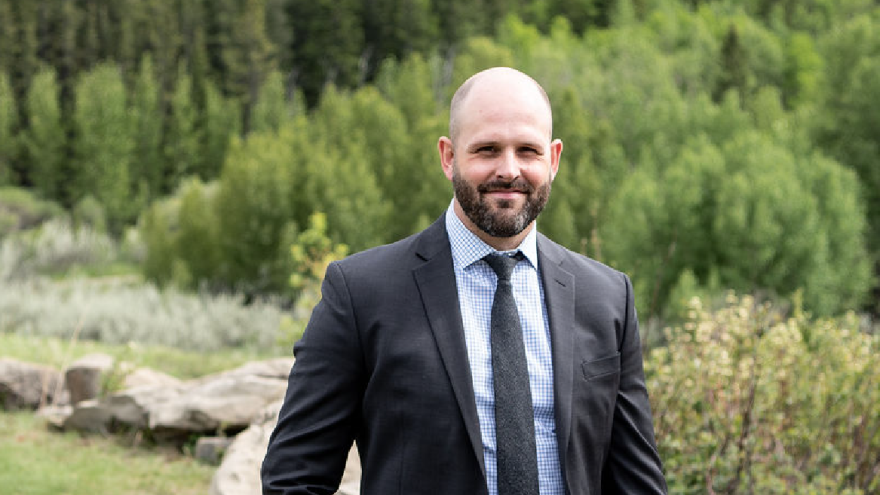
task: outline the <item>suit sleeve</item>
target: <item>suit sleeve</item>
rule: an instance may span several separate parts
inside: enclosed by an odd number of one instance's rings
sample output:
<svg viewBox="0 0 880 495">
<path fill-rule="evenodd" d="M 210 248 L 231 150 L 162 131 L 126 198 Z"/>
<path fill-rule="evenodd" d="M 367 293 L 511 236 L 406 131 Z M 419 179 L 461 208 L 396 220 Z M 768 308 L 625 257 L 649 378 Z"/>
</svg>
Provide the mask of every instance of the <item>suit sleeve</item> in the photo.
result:
<svg viewBox="0 0 880 495">
<path fill-rule="evenodd" d="M 602 493 L 607 495 L 628 494 L 667 494 L 667 488 L 655 442 L 650 405 L 645 384 L 640 339 L 631 282 L 626 275 L 622 275 L 626 288 L 626 319 L 620 341 L 621 365 L 620 383 L 614 414 L 611 442 L 603 474 Z"/>
<path fill-rule="evenodd" d="M 316 306 L 302 338 L 294 347 L 295 362 L 291 371 L 286 395 L 262 465 L 261 476 L 264 495 L 329 495 L 336 492 L 344 470 L 347 454 L 356 436 L 366 374 L 351 299 L 343 272 L 338 263 L 332 263 L 327 270 L 322 287 L 322 299 Z"/>
</svg>

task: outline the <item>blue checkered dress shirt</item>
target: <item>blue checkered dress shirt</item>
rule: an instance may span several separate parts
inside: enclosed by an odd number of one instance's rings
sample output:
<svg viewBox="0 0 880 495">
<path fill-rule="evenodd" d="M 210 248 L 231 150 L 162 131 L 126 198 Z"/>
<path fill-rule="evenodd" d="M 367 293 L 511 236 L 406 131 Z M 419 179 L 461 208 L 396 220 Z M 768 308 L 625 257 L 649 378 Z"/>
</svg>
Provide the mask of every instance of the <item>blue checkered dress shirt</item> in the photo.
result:
<svg viewBox="0 0 880 495">
<path fill-rule="evenodd" d="M 496 251 L 464 226 L 450 204 L 445 220 L 453 258 L 457 287 L 481 433 L 489 494 L 497 495 L 496 439 L 494 413 L 494 395 L 490 340 L 491 312 L 497 281 L 497 275 L 482 258 Z M 553 374 L 549 328 L 542 284 L 540 283 L 536 240 L 536 229 L 532 229 L 517 250 L 523 253 L 527 262 L 518 263 L 512 275 L 512 284 L 522 327 L 533 403 L 540 491 L 541 495 L 563 495 L 564 489 L 556 442 L 554 413 Z"/>
</svg>

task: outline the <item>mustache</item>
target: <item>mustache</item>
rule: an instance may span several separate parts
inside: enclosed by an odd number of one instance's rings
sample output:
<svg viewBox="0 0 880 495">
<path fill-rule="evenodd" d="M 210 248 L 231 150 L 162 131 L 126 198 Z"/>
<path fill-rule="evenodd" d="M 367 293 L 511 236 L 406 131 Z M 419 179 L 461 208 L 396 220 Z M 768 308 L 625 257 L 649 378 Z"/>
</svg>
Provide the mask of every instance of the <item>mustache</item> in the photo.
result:
<svg viewBox="0 0 880 495">
<path fill-rule="evenodd" d="M 476 188 L 479 193 L 485 193 L 501 191 L 513 191 L 528 194 L 532 193 L 534 189 L 526 180 L 519 176 L 511 181 L 507 181 L 498 179 L 489 181 L 481 184 Z"/>
</svg>

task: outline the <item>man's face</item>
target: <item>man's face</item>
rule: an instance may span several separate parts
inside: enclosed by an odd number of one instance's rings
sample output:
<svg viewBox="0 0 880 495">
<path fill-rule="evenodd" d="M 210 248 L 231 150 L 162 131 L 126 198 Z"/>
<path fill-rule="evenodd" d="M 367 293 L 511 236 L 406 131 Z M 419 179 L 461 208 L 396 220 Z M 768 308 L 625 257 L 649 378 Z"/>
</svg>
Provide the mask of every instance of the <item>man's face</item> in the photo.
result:
<svg viewBox="0 0 880 495">
<path fill-rule="evenodd" d="M 562 145 L 559 141 L 550 142 L 551 115 L 546 102 L 531 82 L 520 84 L 503 80 L 498 83 L 474 87 L 463 103 L 457 126 L 458 132 L 445 147 L 450 155 L 444 162 L 444 169 L 452 182 L 456 199 L 466 217 L 465 224 L 495 238 L 508 238 L 516 236 L 528 228 L 546 205 L 557 168 Z M 445 148 L 441 139 L 441 157 Z"/>
</svg>

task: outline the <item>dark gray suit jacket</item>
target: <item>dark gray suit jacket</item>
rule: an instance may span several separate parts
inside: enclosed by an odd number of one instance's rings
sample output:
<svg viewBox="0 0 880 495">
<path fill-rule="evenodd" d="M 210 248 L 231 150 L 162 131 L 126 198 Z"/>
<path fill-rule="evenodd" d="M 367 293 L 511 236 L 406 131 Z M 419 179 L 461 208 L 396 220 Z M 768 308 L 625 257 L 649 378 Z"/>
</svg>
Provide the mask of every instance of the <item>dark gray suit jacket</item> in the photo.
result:
<svg viewBox="0 0 880 495">
<path fill-rule="evenodd" d="M 351 442 L 356 439 L 362 463 L 362 493 L 368 495 L 487 495 L 482 444 L 459 306 L 450 247 L 443 216 L 425 231 L 391 245 L 371 249 L 329 265 L 322 290 L 323 296 L 294 352 L 296 357 L 283 406 L 262 467 L 263 494 L 333 494 L 338 486 Z M 654 439 L 631 284 L 624 274 L 569 251 L 539 234 L 537 246 L 551 334 L 558 450 L 568 495 L 628 494 L 647 495 L 667 492 Z"/>
</svg>

